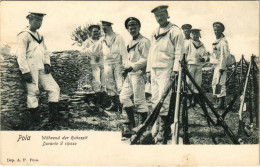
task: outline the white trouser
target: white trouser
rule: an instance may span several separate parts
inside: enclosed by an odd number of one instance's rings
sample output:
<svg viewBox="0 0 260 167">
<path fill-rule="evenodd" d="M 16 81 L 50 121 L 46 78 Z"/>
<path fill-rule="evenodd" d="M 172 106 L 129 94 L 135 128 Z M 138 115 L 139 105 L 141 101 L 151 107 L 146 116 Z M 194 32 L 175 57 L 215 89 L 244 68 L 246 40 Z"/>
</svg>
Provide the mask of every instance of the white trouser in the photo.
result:
<svg viewBox="0 0 260 167">
<path fill-rule="evenodd" d="M 191 75 L 195 80 L 198 85 L 201 86 L 202 80 L 202 66 L 198 65 L 190 64 L 187 65 L 188 70 Z M 186 77 L 187 79 L 187 84 L 190 86 L 194 93 L 198 93 L 198 91 L 195 87 L 194 85 L 188 77 Z M 191 94 L 190 90 L 189 93 L 190 94 Z"/>
<path fill-rule="evenodd" d="M 171 77 L 172 68 L 152 68 L 151 71 L 151 84 L 152 100 L 151 98 L 152 106 L 152 110 L 154 109 L 160 100 L 164 92 L 166 91 L 167 87 L 169 84 Z M 166 116 L 168 115 L 169 107 L 170 103 L 171 91 L 170 91 L 165 99 L 162 107 L 160 111 L 160 115 L 162 116 Z"/>
<path fill-rule="evenodd" d="M 221 91 L 219 95 L 218 93 L 217 97 L 221 97 L 226 96 L 226 87 L 225 83 L 227 78 L 227 74 L 226 69 L 221 76 L 219 84 L 221 85 Z M 215 92 L 216 86 L 218 83 L 220 75 L 219 68 L 217 65 L 214 69 L 214 71 L 212 83 L 213 95 L 216 95 Z"/>
<path fill-rule="evenodd" d="M 134 103 L 137 109 L 137 112 L 148 112 L 148 107 L 146 102 L 145 93 L 145 84 L 144 77 L 142 74 L 138 73 L 131 72 L 130 74 L 129 72 L 123 84 L 123 86 L 120 95 L 120 101 L 123 105 L 123 107 L 129 107 L 133 106 L 132 100 L 130 98 L 133 94 L 134 98 Z"/>
<path fill-rule="evenodd" d="M 111 96 L 119 95 L 122 87 L 123 81 L 122 73 L 123 67 L 121 63 L 116 63 L 118 64 L 105 64 L 104 66 L 105 80 L 107 92 L 108 95 Z"/>
<path fill-rule="evenodd" d="M 57 102 L 59 101 L 60 89 L 58 85 L 54 79 L 53 78 L 51 74 L 45 74 L 44 70 L 31 70 L 32 79 L 32 83 L 27 83 L 27 92 L 28 90 L 27 99 L 27 104 L 28 108 L 34 108 L 38 107 L 38 100 L 37 96 L 39 95 L 39 85 L 41 85 L 42 86 L 44 90 L 48 92 L 48 101 L 51 102 Z"/>
<path fill-rule="evenodd" d="M 97 64 L 91 64 L 92 70 L 93 79 L 92 81 L 93 87 L 93 91 L 96 92 L 100 92 L 105 91 L 105 83 L 104 68 Z"/>
</svg>

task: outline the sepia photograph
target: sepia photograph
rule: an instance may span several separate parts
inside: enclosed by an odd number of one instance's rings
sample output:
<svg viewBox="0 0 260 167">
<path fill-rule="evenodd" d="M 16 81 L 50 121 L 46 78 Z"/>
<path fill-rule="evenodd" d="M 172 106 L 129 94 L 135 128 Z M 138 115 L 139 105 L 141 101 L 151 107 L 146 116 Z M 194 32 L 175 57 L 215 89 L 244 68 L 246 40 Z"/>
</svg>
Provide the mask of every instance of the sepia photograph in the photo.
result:
<svg viewBox="0 0 260 167">
<path fill-rule="evenodd" d="M 201 165 L 259 165 L 259 1 L 1 1 L 0 6 L 0 91 L 0 141 L 1 164 L 8 165 L 135 165 L 182 165 L 186 166 Z M 229 155 L 220 161 L 216 160 L 217 155 L 222 156 Z M 39 150 L 35 155 L 31 150 Z M 170 153 L 177 158 L 172 159 Z M 208 156 L 207 161 L 203 155 Z"/>
</svg>

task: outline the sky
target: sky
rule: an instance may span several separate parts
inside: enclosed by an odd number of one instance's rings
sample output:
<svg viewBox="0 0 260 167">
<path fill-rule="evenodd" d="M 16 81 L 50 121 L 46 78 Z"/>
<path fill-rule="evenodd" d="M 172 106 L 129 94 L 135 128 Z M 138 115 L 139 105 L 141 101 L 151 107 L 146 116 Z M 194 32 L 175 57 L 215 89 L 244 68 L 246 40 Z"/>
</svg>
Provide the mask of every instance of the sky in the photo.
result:
<svg viewBox="0 0 260 167">
<path fill-rule="evenodd" d="M 125 20 L 129 17 L 137 17 L 141 22 L 141 34 L 150 39 L 152 33 L 158 26 L 153 13 L 150 11 L 155 7 L 161 5 L 169 5 L 168 12 L 170 17 L 169 21 L 180 27 L 185 23 L 189 23 L 195 28 L 201 29 L 201 40 L 206 47 L 207 51 L 212 52 L 211 46 L 215 39 L 212 24 L 216 21 L 220 21 L 225 25 L 226 29 L 224 33 L 228 41 L 231 53 L 239 60 L 243 53 L 248 60 L 252 54 L 259 55 L 259 1 L 167 1 L 37 1 L 2 1 L 0 4 L 0 41 L 2 45 L 7 44 L 11 46 L 15 44 L 17 34 L 28 25 L 28 20 L 25 18 L 28 12 L 42 12 L 47 14 L 44 18 L 42 26 L 39 31 L 44 37 L 46 45 L 50 51 L 58 51 L 80 49 L 78 46 L 72 46 L 71 33 L 79 26 L 83 26 L 88 23 L 99 23 L 101 19 L 113 22 L 113 30 L 124 37 L 126 44 L 131 38 L 124 26 Z"/>
</svg>

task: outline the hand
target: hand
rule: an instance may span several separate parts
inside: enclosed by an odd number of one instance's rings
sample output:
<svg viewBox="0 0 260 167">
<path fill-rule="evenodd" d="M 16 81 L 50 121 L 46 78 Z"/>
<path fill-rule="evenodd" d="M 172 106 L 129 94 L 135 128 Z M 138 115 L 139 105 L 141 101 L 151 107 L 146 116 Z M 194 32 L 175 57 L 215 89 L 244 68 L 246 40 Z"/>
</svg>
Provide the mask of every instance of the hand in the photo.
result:
<svg viewBox="0 0 260 167">
<path fill-rule="evenodd" d="M 176 79 L 177 81 L 178 75 L 178 71 L 172 71 L 171 73 L 171 77 L 172 79 Z"/>
<path fill-rule="evenodd" d="M 200 62 L 205 62 L 205 59 L 204 58 L 200 58 Z"/>
<path fill-rule="evenodd" d="M 25 82 L 30 83 L 32 83 L 32 77 L 29 71 L 28 73 L 22 74 L 23 78 L 25 81 Z"/>
<path fill-rule="evenodd" d="M 146 74 L 147 81 L 150 83 L 151 83 L 151 74 L 152 73 L 148 72 Z"/>
<path fill-rule="evenodd" d="M 45 64 L 44 67 L 45 73 L 48 74 L 51 72 L 51 68 L 49 64 Z"/>
<path fill-rule="evenodd" d="M 95 59 L 96 62 L 99 62 L 100 57 L 98 56 L 96 56 Z"/>
<path fill-rule="evenodd" d="M 129 68 L 125 68 L 123 71 L 123 74 L 122 74 L 124 78 L 126 77 L 128 73 L 132 71 L 134 69 L 131 67 L 127 67 Z"/>
<path fill-rule="evenodd" d="M 220 74 L 222 75 L 224 71 L 223 69 L 219 69 Z"/>
</svg>

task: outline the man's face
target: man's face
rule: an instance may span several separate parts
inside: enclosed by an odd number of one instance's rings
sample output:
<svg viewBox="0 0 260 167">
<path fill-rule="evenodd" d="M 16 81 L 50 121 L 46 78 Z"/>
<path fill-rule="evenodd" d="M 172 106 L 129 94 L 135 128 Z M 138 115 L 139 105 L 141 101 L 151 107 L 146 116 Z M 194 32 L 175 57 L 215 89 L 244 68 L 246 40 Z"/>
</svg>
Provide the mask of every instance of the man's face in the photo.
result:
<svg viewBox="0 0 260 167">
<path fill-rule="evenodd" d="M 128 27 L 128 31 L 132 37 L 136 37 L 139 33 L 140 29 L 140 26 L 137 24 L 133 25 L 129 25 Z"/>
<path fill-rule="evenodd" d="M 213 27 L 214 31 L 214 32 L 217 38 L 221 37 L 222 31 L 221 27 L 219 26 L 215 26 Z"/>
<path fill-rule="evenodd" d="M 99 29 L 97 28 L 93 28 L 91 32 L 92 38 L 96 38 L 96 40 L 99 36 Z"/>
<path fill-rule="evenodd" d="M 186 39 L 189 39 L 190 37 L 190 29 L 184 29 L 183 32 L 185 36 Z"/>
<path fill-rule="evenodd" d="M 163 12 L 157 12 L 155 13 L 155 17 L 157 21 L 160 25 L 165 25 L 166 21 L 167 23 L 168 15 L 166 11 L 161 11 Z"/>
<path fill-rule="evenodd" d="M 109 32 L 109 31 L 111 28 L 111 26 L 106 25 L 102 25 L 102 28 L 104 32 L 105 33 Z"/>
<path fill-rule="evenodd" d="M 192 33 L 192 38 L 194 41 L 198 41 L 200 36 L 200 33 L 198 32 L 194 33 Z"/>
<path fill-rule="evenodd" d="M 41 18 L 32 16 L 29 22 L 30 26 L 34 28 L 35 29 L 39 29 L 40 28 L 42 24 L 42 20 L 44 19 Z"/>
</svg>

